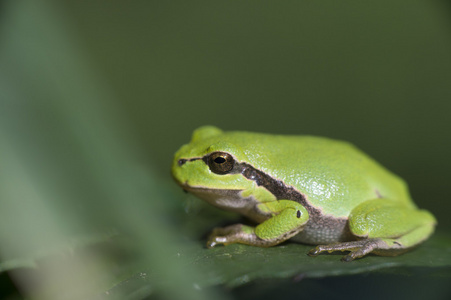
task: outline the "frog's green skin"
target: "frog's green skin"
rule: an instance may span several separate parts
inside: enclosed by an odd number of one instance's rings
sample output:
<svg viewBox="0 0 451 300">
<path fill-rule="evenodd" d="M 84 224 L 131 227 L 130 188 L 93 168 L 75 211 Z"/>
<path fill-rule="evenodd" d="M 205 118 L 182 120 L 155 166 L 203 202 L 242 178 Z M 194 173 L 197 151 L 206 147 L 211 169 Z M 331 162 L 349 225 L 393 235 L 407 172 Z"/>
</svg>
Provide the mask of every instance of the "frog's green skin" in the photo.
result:
<svg viewBox="0 0 451 300">
<path fill-rule="evenodd" d="M 190 143 L 185 145 L 176 153 L 172 167 L 173 178 L 185 189 L 219 208 L 240 213 L 260 224 L 254 227 L 239 224 L 214 230 L 208 242 L 209 248 L 219 244 L 241 243 L 265 247 L 276 245 L 288 239 L 310 244 L 324 244 L 313 249 L 309 254 L 316 255 L 322 252 L 351 251 L 343 260 L 349 261 L 370 253 L 381 255 L 397 255 L 421 243 L 433 233 L 436 223 L 434 216 L 425 210 L 419 210 L 411 200 L 407 187 L 403 180 L 393 174 L 353 146 L 345 142 L 310 136 L 287 136 L 242 132 L 224 132 L 215 127 L 205 126 L 196 130 Z"/>
</svg>

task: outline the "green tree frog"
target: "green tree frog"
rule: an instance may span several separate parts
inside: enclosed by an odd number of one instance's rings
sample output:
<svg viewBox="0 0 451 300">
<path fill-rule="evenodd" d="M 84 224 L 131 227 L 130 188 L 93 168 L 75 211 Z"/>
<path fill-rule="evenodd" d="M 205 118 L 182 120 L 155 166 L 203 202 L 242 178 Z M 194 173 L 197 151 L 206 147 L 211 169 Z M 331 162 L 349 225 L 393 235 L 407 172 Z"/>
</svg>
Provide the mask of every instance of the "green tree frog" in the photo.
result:
<svg viewBox="0 0 451 300">
<path fill-rule="evenodd" d="M 348 261 L 373 253 L 377 255 L 394 256 L 406 251 L 426 240 L 434 231 L 436 220 L 430 212 L 418 209 L 411 199 L 405 182 L 349 143 L 315 136 L 286 136 L 236 131 L 226 132 L 212 126 L 205 126 L 195 130 L 190 143 L 182 146 L 175 155 L 172 167 L 173 177 L 182 188 L 217 207 L 244 215 L 259 225 L 253 227 L 241 224 L 214 229 L 207 243 L 207 247 L 213 247 L 219 244 L 239 243 L 262 247 L 274 246 L 289 239 L 302 243 L 318 245 L 308 253 L 314 256 L 324 252 L 349 251 L 343 260 Z"/>
</svg>

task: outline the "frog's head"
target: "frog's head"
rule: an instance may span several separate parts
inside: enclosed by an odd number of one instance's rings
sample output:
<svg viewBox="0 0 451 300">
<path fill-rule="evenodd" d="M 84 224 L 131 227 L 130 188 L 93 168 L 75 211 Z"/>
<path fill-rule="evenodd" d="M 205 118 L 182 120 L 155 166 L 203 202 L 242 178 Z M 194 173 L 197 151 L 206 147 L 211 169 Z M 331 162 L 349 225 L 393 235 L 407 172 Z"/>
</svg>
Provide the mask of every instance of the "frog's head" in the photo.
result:
<svg viewBox="0 0 451 300">
<path fill-rule="evenodd" d="M 194 131 L 190 143 L 182 146 L 176 153 L 174 159 L 172 167 L 172 175 L 179 185 L 184 189 L 213 204 L 221 206 L 218 201 L 225 198 L 235 198 L 231 195 L 236 195 L 240 192 L 253 186 L 253 182 L 242 175 L 243 167 L 242 162 L 247 162 L 246 155 L 239 145 L 239 139 L 232 133 L 224 132 L 218 128 L 211 126 L 204 126 Z"/>
</svg>

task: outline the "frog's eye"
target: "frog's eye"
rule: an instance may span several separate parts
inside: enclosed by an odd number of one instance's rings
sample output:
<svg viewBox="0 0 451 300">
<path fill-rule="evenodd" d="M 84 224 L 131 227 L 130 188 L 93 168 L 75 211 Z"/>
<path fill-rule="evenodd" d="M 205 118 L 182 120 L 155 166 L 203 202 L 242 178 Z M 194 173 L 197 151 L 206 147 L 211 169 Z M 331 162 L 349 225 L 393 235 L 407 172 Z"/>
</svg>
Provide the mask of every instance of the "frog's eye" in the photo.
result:
<svg viewBox="0 0 451 300">
<path fill-rule="evenodd" d="M 212 152 L 208 157 L 208 165 L 210 169 L 213 173 L 219 174 L 221 175 L 229 173 L 233 168 L 235 164 L 235 162 L 234 158 L 230 154 L 223 152 Z"/>
</svg>

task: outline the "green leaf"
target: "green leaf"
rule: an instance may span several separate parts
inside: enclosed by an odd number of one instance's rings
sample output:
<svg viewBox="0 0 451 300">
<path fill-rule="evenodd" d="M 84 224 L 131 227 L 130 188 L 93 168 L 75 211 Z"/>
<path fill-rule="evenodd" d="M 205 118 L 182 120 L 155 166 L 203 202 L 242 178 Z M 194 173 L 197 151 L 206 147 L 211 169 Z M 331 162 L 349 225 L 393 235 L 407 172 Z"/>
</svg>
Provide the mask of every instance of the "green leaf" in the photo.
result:
<svg viewBox="0 0 451 300">
<path fill-rule="evenodd" d="M 379 270 L 388 270 L 395 273 L 402 269 L 417 267 L 428 267 L 432 268 L 451 267 L 451 237 L 443 234 L 437 234 L 428 241 L 412 251 L 397 257 L 382 257 L 373 255 L 348 263 L 340 261 L 342 254 L 321 255 L 317 257 L 310 257 L 306 255 L 308 251 L 312 246 L 290 243 L 270 248 L 260 248 L 243 245 L 231 245 L 224 247 L 212 249 L 204 249 L 200 247 L 193 251 L 194 257 L 192 263 L 205 274 L 209 274 L 205 279 L 205 284 L 223 284 L 233 287 L 258 279 L 279 278 L 289 278 L 299 276 L 306 278 L 313 278 L 343 275 L 348 275 Z"/>
<path fill-rule="evenodd" d="M 268 279 L 286 279 L 319 278 L 344 275 L 367 274 L 372 272 L 388 274 L 412 274 L 419 268 L 426 268 L 431 273 L 451 276 L 451 236 L 442 232 L 436 233 L 427 241 L 411 251 L 396 257 L 385 257 L 372 255 L 347 263 L 340 260 L 344 253 L 323 254 L 316 257 L 311 257 L 306 254 L 313 246 L 289 242 L 270 248 L 262 248 L 236 244 L 208 249 L 204 246 L 205 240 L 199 237 L 206 231 L 201 226 L 213 227 L 218 224 L 213 218 L 221 218 L 232 219 L 234 215 L 224 214 L 213 208 L 203 207 L 198 214 L 192 214 L 180 215 L 181 221 L 189 225 L 189 232 L 184 233 L 191 237 L 197 237 L 197 242 L 180 250 L 177 255 L 189 262 L 182 266 L 184 270 L 196 269 L 203 276 L 192 284 L 199 288 L 221 285 L 231 288 L 237 287 L 252 282 Z M 129 279 L 128 284 L 136 284 L 136 280 Z M 196 205 L 202 207 L 200 203 L 194 205 L 188 201 L 191 208 Z M 147 269 L 146 274 L 152 274 L 151 269 Z M 149 281 L 148 285 L 158 283 Z"/>
</svg>

